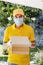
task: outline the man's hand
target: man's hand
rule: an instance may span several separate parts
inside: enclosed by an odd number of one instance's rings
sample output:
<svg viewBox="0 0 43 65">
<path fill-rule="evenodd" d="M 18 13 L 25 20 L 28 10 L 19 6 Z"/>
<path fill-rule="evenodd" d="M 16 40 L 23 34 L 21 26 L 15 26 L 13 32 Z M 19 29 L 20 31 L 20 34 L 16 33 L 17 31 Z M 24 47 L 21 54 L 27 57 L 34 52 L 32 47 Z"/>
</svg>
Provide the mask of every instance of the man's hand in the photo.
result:
<svg viewBox="0 0 43 65">
<path fill-rule="evenodd" d="M 32 43 L 31 46 L 31 48 L 35 48 L 36 46 L 36 42 L 34 41 L 30 42 Z"/>
</svg>

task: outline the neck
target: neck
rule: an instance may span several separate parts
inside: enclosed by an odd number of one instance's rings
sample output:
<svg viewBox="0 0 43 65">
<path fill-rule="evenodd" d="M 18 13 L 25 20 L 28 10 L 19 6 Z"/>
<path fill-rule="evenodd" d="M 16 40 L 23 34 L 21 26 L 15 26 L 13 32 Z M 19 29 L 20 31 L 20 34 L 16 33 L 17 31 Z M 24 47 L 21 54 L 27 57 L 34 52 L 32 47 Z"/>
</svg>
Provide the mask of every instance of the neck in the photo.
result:
<svg viewBox="0 0 43 65">
<path fill-rule="evenodd" d="M 19 26 L 18 27 L 15 23 L 15 27 L 18 28 L 22 27 L 23 25 L 23 24 Z"/>
</svg>

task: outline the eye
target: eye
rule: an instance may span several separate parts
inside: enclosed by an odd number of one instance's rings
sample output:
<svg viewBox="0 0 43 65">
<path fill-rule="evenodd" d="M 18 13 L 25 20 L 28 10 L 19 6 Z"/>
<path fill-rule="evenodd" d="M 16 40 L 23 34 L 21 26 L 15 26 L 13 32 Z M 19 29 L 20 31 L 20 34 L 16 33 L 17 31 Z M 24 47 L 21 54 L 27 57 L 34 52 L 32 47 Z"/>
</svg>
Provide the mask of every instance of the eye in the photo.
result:
<svg viewBox="0 0 43 65">
<path fill-rule="evenodd" d="M 13 18 L 16 19 L 18 17 L 14 16 Z"/>
</svg>

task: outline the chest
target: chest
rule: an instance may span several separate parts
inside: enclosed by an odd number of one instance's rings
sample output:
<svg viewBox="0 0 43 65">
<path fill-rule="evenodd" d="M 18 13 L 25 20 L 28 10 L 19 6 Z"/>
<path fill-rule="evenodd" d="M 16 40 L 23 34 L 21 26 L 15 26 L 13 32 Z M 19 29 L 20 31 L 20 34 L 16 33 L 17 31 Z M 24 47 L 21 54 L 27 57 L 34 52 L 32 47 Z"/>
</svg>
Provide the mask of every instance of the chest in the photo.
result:
<svg viewBox="0 0 43 65">
<path fill-rule="evenodd" d="M 14 30 L 12 29 L 9 33 L 9 37 L 14 36 L 27 36 L 29 39 L 30 35 L 30 30 L 24 29 L 18 29 L 20 30 L 16 29 Z"/>
</svg>

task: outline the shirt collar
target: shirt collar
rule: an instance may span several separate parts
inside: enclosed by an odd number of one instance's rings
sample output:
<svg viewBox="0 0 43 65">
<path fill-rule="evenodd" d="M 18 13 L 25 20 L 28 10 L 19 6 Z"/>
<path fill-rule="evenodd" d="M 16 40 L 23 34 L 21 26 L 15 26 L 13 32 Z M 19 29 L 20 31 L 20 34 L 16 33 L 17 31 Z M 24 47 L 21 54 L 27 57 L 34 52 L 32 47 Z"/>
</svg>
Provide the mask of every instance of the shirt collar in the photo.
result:
<svg viewBox="0 0 43 65">
<path fill-rule="evenodd" d="M 24 27 L 25 23 L 22 24 L 24 25 L 19 28 L 16 28 L 15 26 L 15 22 L 12 26 L 13 26 L 13 29 L 22 29 L 20 28 Z"/>
</svg>

